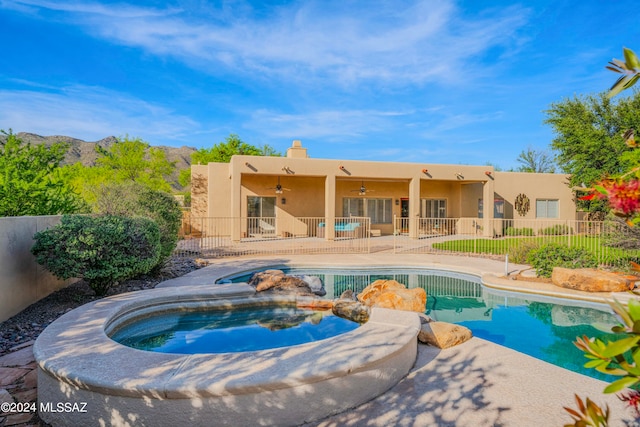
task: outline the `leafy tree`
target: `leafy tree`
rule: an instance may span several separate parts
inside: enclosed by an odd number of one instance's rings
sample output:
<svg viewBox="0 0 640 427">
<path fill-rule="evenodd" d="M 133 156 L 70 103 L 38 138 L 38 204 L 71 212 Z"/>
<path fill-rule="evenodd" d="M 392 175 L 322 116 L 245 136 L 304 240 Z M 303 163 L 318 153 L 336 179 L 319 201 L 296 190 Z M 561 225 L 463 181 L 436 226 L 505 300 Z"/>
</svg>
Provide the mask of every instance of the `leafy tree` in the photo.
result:
<svg viewBox="0 0 640 427">
<path fill-rule="evenodd" d="M 211 162 L 215 162 L 228 163 L 233 155 L 246 155 L 269 156 L 282 156 L 273 147 L 266 145 L 259 147 L 254 146 L 243 141 L 235 134 L 230 134 L 224 141 L 219 143 L 208 149 L 204 148 L 198 150 L 192 154 L 192 164 L 207 164 Z"/>
<path fill-rule="evenodd" d="M 157 190 L 170 191 L 170 186 L 166 179 L 173 173 L 176 164 L 167 160 L 165 152 L 159 148 L 153 147 L 139 138 L 132 139 L 127 137 L 120 139 L 107 150 L 100 147 L 96 147 L 100 155 L 96 162 L 98 167 L 102 167 L 108 173 L 112 175 L 112 182 L 137 182 Z"/>
<path fill-rule="evenodd" d="M 574 187 L 592 187 L 604 177 L 620 176 L 632 168 L 635 154 L 631 153 L 632 147 L 624 143 L 629 139 L 626 137 L 627 129 L 640 127 L 640 93 L 636 93 L 632 97 L 620 99 L 617 103 L 613 101 L 605 94 L 576 97 L 552 104 L 546 112 L 547 116 L 545 122 L 553 127 L 556 135 L 551 144 L 552 148 L 557 152 L 556 161 L 562 171 L 570 175 L 569 184 Z M 605 212 L 609 209 L 602 199 L 593 199 L 586 201 L 577 200 L 579 206 L 592 212 Z"/>
<path fill-rule="evenodd" d="M 113 183 L 102 186 L 99 190 L 99 196 L 94 210 L 100 214 L 133 217 L 145 217 L 153 220 L 160 228 L 160 242 L 161 250 L 159 259 L 155 267 L 161 268 L 176 248 L 178 238 L 178 234 L 182 221 L 182 211 L 175 197 L 165 192 L 154 190 L 140 184 L 128 182 L 121 184 Z"/>
<path fill-rule="evenodd" d="M 99 155 L 95 166 L 85 166 L 79 163 L 72 165 L 66 166 L 62 172 L 66 181 L 79 192 L 88 204 L 93 207 L 94 212 L 100 195 L 100 187 L 116 183 L 136 183 L 150 189 L 167 192 L 171 192 L 171 187 L 167 179 L 173 172 L 175 168 L 175 162 L 168 161 L 165 154 L 161 149 L 149 146 L 149 144 L 138 138 L 124 137 L 107 149 L 96 147 Z"/>
<path fill-rule="evenodd" d="M 57 143 L 48 148 L 44 145 L 32 145 L 28 143 L 23 143 L 10 129 L 9 133 L 1 131 L 5 135 L 4 141 L 0 141 L 0 216 L 43 215 L 51 215 L 77 212 L 84 208 L 81 199 L 73 191 L 71 186 L 64 182 L 59 172 L 59 166 L 68 149 L 68 145 L 61 143 Z"/>
<path fill-rule="evenodd" d="M 519 172 L 540 173 L 555 173 L 555 165 L 553 159 L 547 152 L 535 150 L 531 147 L 529 147 L 520 153 L 517 160 L 521 165 L 518 169 Z"/>
<path fill-rule="evenodd" d="M 624 173 L 629 163 L 621 158 L 622 154 L 631 150 L 624 142 L 623 135 L 628 128 L 637 128 L 640 124 L 640 94 L 636 94 L 632 97 L 615 103 L 604 94 L 566 99 L 561 102 L 551 104 L 550 109 L 546 111 L 547 117 L 544 122 L 552 126 L 556 135 L 551 145 L 557 152 L 556 160 L 562 171 L 571 175 L 570 182 L 572 186 L 590 185 L 604 177 Z"/>
</svg>

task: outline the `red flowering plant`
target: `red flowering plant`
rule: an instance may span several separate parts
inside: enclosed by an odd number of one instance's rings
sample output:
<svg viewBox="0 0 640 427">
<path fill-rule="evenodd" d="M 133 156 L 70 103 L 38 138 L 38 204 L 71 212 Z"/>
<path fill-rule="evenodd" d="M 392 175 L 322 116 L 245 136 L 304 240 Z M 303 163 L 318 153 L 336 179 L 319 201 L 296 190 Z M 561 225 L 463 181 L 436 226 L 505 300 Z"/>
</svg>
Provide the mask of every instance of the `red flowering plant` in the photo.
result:
<svg viewBox="0 0 640 427">
<path fill-rule="evenodd" d="M 588 360 L 584 366 L 606 373 L 621 377 L 604 389 L 604 393 L 625 392 L 618 395 L 619 399 L 627 403 L 634 411 L 636 418 L 640 417 L 640 335 L 640 301 L 632 298 L 626 306 L 615 300 L 608 303 L 621 321 L 621 325 L 613 327 L 612 331 L 621 335 L 620 339 L 606 343 L 599 339 L 585 336 L 577 338 L 574 344 L 583 351 Z M 623 219 L 631 228 L 640 224 L 640 166 L 636 166 L 622 176 L 603 179 L 594 186 L 590 194 L 580 197 L 581 200 L 592 200 L 596 198 L 607 200 L 612 212 Z M 640 61 L 634 52 L 624 47 L 624 62 L 614 58 L 606 68 L 622 75 L 609 90 L 608 97 L 613 97 L 622 91 L 631 87 L 640 79 Z M 590 399 L 586 399 L 586 404 L 576 395 L 578 410 L 564 407 L 573 419 L 573 423 L 564 426 L 608 426 L 609 407 L 603 410 Z M 637 148 L 635 133 L 631 128 L 621 136 L 628 147 Z M 640 272 L 640 265 L 632 262 L 632 269 Z"/>
<path fill-rule="evenodd" d="M 630 173 L 614 179 L 605 179 L 594 186 L 594 193 L 581 197 L 582 200 L 590 200 L 595 198 L 606 199 L 614 214 L 624 218 L 629 226 L 634 226 L 640 223 L 640 178 L 635 176 L 638 172 L 639 167 L 632 171 L 635 177 L 628 179 L 627 177 Z"/>
</svg>

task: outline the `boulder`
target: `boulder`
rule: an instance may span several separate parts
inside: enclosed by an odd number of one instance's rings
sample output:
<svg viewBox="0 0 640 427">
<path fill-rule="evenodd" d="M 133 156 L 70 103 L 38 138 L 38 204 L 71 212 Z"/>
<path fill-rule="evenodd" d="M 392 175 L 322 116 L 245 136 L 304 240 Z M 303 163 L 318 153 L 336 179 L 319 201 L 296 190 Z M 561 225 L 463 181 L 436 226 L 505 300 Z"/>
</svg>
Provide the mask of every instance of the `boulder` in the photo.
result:
<svg viewBox="0 0 640 427">
<path fill-rule="evenodd" d="M 445 349 L 465 342 L 472 337 L 472 332 L 467 328 L 463 326 L 444 322 L 433 321 L 421 324 L 421 330 L 418 335 L 418 340 L 423 343 Z"/>
<path fill-rule="evenodd" d="M 248 284 L 255 287 L 257 292 L 269 291 L 273 293 L 284 293 L 302 295 L 315 295 L 307 283 L 300 279 L 299 278 L 287 275 L 282 270 L 266 270 L 254 274 L 249 281 Z"/>
<path fill-rule="evenodd" d="M 365 323 L 369 320 L 370 311 L 369 307 L 359 302 L 351 300 L 345 300 L 339 299 L 334 302 L 332 310 L 333 313 L 337 316 L 360 323 Z"/>
<path fill-rule="evenodd" d="M 322 281 L 318 276 L 304 275 L 293 275 L 290 277 L 295 277 L 300 279 L 306 283 L 309 287 L 313 293 L 319 296 L 326 296 L 326 291 L 324 285 Z"/>
<path fill-rule="evenodd" d="M 346 299 L 355 301 L 356 299 L 356 297 L 353 290 L 351 289 L 347 289 L 341 294 L 339 298 L 342 299 Z"/>
<path fill-rule="evenodd" d="M 574 269 L 555 267 L 552 272 L 552 283 L 557 286 L 565 288 L 589 292 L 624 292 L 635 288 L 635 282 L 624 276 L 614 273 L 590 268 Z"/>
<path fill-rule="evenodd" d="M 368 305 L 370 301 L 374 301 L 378 296 L 380 294 L 387 291 L 397 289 L 407 289 L 404 285 L 394 280 L 384 280 L 380 279 L 382 280 L 377 280 L 367 286 L 363 291 L 358 294 L 357 299 L 362 302 Z"/>
<path fill-rule="evenodd" d="M 377 280 L 365 288 L 358 296 L 358 300 L 364 304 L 371 307 L 377 307 L 417 312 L 422 313 L 426 310 L 426 302 L 427 296 L 425 290 L 421 288 L 408 289 L 403 285 L 394 280 Z"/>
</svg>

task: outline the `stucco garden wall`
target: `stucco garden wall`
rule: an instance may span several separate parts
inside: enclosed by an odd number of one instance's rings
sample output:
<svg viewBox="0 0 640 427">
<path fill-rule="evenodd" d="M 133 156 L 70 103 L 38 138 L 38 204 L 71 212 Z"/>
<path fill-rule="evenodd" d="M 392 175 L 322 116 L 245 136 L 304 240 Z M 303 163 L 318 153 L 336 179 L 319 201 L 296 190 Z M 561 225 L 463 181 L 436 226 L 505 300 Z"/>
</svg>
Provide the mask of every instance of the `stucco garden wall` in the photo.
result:
<svg viewBox="0 0 640 427">
<path fill-rule="evenodd" d="M 0 271 L 2 275 L 0 282 L 0 321 L 3 321 L 18 313 L 33 303 L 45 297 L 56 290 L 66 286 L 74 281 L 73 279 L 63 281 L 58 279 L 36 263 L 34 256 L 29 252 L 34 242 L 33 236 L 36 232 L 52 227 L 60 222 L 60 216 L 40 216 L 36 217 L 26 216 L 24 217 L 6 217 L 0 218 Z"/>
</svg>

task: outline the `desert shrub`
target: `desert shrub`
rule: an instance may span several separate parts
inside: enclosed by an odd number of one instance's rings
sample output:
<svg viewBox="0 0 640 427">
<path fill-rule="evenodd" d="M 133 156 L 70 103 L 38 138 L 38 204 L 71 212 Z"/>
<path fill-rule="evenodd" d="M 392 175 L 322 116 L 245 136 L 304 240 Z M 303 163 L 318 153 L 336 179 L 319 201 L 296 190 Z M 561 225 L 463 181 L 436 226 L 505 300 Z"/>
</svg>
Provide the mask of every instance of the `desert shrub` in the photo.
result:
<svg viewBox="0 0 640 427">
<path fill-rule="evenodd" d="M 505 234 L 508 236 L 533 236 L 534 232 L 532 228 L 526 228 L 528 227 L 520 228 L 510 227 L 512 226 L 505 228 Z"/>
<path fill-rule="evenodd" d="M 538 276 L 545 277 L 550 277 L 554 267 L 575 268 L 594 268 L 598 266 L 597 258 L 590 252 L 583 248 L 570 247 L 554 243 L 550 243 L 542 245 L 536 249 L 530 251 L 527 257 L 527 263 L 534 267 Z"/>
<path fill-rule="evenodd" d="M 630 227 L 623 218 L 617 217 L 611 214 L 605 218 L 602 236 L 602 241 L 605 246 L 624 249 L 640 249 L 640 227 Z"/>
<path fill-rule="evenodd" d="M 508 250 L 509 261 L 514 263 L 523 264 L 527 263 L 527 260 L 529 252 L 539 247 L 540 243 L 536 241 L 524 241 L 520 243 L 521 244 L 510 246 Z"/>
<path fill-rule="evenodd" d="M 84 278 L 97 295 L 104 295 L 114 283 L 149 272 L 157 263 L 160 256 L 160 233 L 157 224 L 148 218 L 132 218 L 108 215 L 95 217 L 89 216 L 71 216 L 65 215 L 57 226 L 34 234 L 35 243 L 31 250 L 38 262 L 60 279 Z"/>
<path fill-rule="evenodd" d="M 176 247 L 178 239 L 178 233 L 181 225 L 182 211 L 178 202 L 172 195 L 161 191 L 151 189 L 142 185 L 134 183 L 112 184 L 105 185 L 99 190 L 97 203 L 94 210 L 99 214 L 116 215 L 137 217 L 137 216 L 149 218 L 156 222 L 160 230 L 161 255 L 155 267 L 161 267 L 171 255 Z"/>
<path fill-rule="evenodd" d="M 541 235 L 565 235 L 569 234 L 570 230 L 573 231 L 570 227 L 565 224 L 558 224 L 539 230 L 538 234 Z"/>
</svg>

